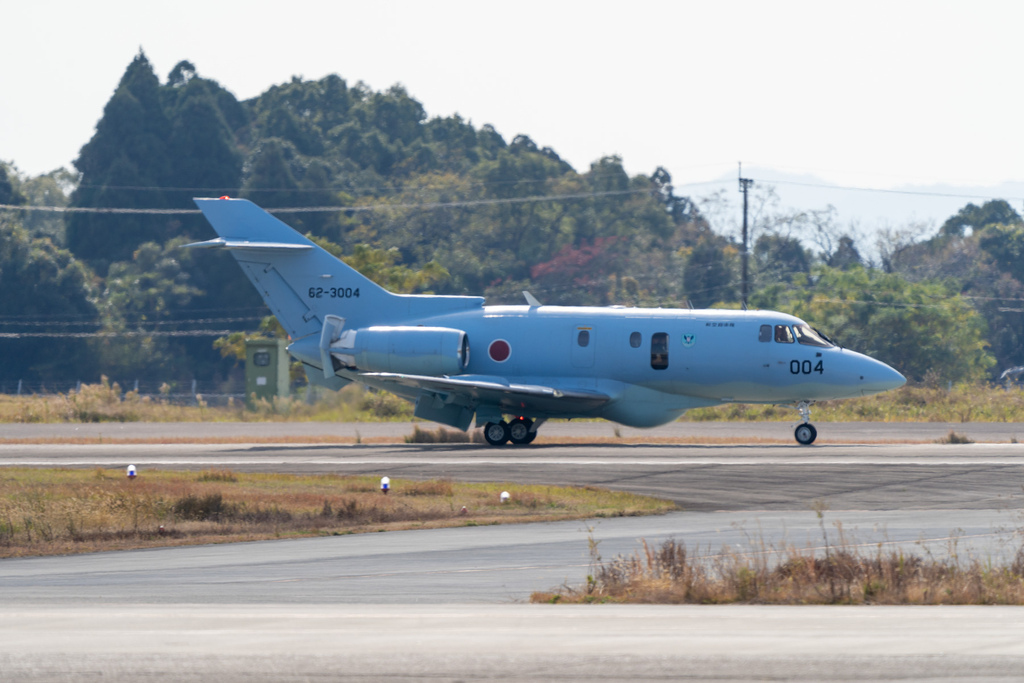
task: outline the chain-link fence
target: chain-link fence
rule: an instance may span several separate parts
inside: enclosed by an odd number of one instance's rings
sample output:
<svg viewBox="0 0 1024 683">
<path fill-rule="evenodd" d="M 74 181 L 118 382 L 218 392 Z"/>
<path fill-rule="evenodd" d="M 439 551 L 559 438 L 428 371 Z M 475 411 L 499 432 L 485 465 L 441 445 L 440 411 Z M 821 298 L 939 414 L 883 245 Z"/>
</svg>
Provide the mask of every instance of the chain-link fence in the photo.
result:
<svg viewBox="0 0 1024 683">
<path fill-rule="evenodd" d="M 208 405 L 216 406 L 225 405 L 232 399 L 239 401 L 245 398 L 243 382 L 232 382 L 228 383 L 196 380 L 181 382 L 146 381 L 129 379 L 127 380 L 110 380 L 110 386 L 117 384 L 123 397 L 129 392 L 134 392 L 141 396 L 178 405 L 196 405 L 201 399 Z M 11 395 L 57 395 L 80 391 L 83 384 L 99 384 L 98 381 L 84 382 L 80 380 L 69 380 L 35 383 L 23 380 L 0 380 L 0 394 Z"/>
</svg>

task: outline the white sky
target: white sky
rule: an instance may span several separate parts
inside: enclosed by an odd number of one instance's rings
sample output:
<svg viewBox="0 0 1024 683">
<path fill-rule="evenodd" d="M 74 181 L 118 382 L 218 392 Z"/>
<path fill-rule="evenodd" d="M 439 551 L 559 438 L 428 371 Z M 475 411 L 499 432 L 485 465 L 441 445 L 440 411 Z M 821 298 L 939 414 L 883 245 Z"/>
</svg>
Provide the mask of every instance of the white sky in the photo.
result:
<svg viewBox="0 0 1024 683">
<path fill-rule="evenodd" d="M 92 134 L 103 107 L 140 45 L 163 81 L 176 62 L 185 59 L 243 99 L 297 75 L 314 80 L 332 72 L 381 90 L 399 81 L 434 115 L 458 113 L 478 126 L 490 122 L 508 140 L 520 132 L 554 149 L 580 171 L 605 154 L 621 154 L 631 175 L 666 166 L 679 186 L 735 172 L 737 162 L 819 177 L 833 182 L 881 187 L 938 183 L 981 185 L 1024 179 L 1020 41 L 1024 3 L 1016 1 L 753 2 L 744 0 L 686 2 L 517 0 L 343 1 L 148 2 L 37 0 L 5 4 L 0 54 L 0 157 L 35 175 L 70 163 Z"/>
</svg>

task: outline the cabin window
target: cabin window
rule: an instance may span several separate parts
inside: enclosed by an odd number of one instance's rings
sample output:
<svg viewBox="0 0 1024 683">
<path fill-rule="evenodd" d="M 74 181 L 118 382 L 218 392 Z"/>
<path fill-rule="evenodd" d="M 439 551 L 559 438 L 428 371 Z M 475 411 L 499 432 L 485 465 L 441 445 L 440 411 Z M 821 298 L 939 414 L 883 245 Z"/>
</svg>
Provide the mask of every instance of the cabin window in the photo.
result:
<svg viewBox="0 0 1024 683">
<path fill-rule="evenodd" d="M 772 325 L 761 325 L 759 329 L 759 336 L 758 338 L 759 342 L 770 342 L 772 338 Z"/>
<path fill-rule="evenodd" d="M 789 344 L 794 342 L 793 335 L 788 325 L 775 325 L 775 341 L 778 343 L 785 343 Z"/>
<path fill-rule="evenodd" d="M 639 348 L 642 343 L 642 335 L 639 331 L 635 331 L 631 333 L 629 341 L 631 347 L 635 348 Z"/>
<path fill-rule="evenodd" d="M 652 368 L 657 370 L 666 369 L 668 365 L 669 334 L 662 332 L 652 334 L 651 347 L 651 364 Z"/>
<path fill-rule="evenodd" d="M 264 367 L 270 365 L 270 352 L 255 352 L 253 355 L 253 363 L 255 366 Z"/>
<path fill-rule="evenodd" d="M 590 332 L 587 330 L 580 330 L 577 337 L 577 342 L 579 347 L 588 347 L 590 340 Z"/>
<path fill-rule="evenodd" d="M 828 348 L 832 346 L 821 334 L 806 324 L 795 325 L 793 329 L 798 343 L 804 345 Z"/>
</svg>

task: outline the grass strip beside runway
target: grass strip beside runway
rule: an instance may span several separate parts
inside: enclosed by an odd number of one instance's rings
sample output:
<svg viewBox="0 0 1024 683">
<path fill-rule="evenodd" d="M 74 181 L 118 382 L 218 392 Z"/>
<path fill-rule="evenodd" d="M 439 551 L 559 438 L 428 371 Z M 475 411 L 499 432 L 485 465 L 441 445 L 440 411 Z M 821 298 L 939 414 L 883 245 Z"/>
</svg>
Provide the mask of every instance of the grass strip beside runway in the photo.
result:
<svg viewBox="0 0 1024 683">
<path fill-rule="evenodd" d="M 954 536 L 947 553 L 907 552 L 903 548 L 882 542 L 868 547 L 847 541 L 839 523 L 837 537 L 832 539 L 822 523 L 822 546 L 801 548 L 791 545 L 777 548 L 761 541 L 759 550 L 747 552 L 726 547 L 717 552 L 709 548 L 690 548 L 672 538 L 655 547 L 642 540 L 641 550 L 605 561 L 598 555 L 597 544 L 591 539 L 592 569 L 583 585 L 566 585 L 555 591 L 532 593 L 533 603 L 730 604 L 806 605 L 1024 605 L 1024 546 L 1020 540 L 1020 530 L 1016 531 L 1018 550 L 1011 561 L 1001 562 L 978 556 L 958 547 Z"/>
<path fill-rule="evenodd" d="M 188 398 L 185 405 L 174 402 L 170 393 L 148 396 L 126 390 L 104 377 L 98 384 L 82 384 L 80 388 L 63 393 L 18 396 L 0 395 L 0 423 L 187 422 L 374 422 L 407 421 L 412 419 L 413 404 L 388 393 L 369 390 L 353 383 L 338 392 L 322 392 L 314 402 L 295 397 L 256 401 L 248 409 L 242 401 L 231 400 L 224 406 L 209 406 L 201 394 Z M 1024 389 L 1018 386 L 1007 388 L 985 384 L 964 384 L 952 386 L 906 386 L 881 394 L 852 399 L 820 402 L 814 406 L 814 419 L 821 422 L 1024 422 Z M 688 422 L 719 421 L 739 422 L 756 421 L 794 422 L 797 414 L 791 406 L 730 403 L 722 406 L 689 410 L 681 419 Z"/>
<path fill-rule="evenodd" d="M 527 486 L 509 483 L 462 483 L 445 480 L 418 481 L 391 479 L 388 495 L 382 494 L 377 476 L 303 475 L 238 473 L 223 469 L 195 472 L 147 470 L 128 480 L 123 470 L 90 470 L 10 468 L 0 472 L 0 557 L 65 554 L 96 551 L 317 536 L 392 530 L 532 522 L 665 513 L 676 508 L 672 502 L 591 487 Z M 503 490 L 510 494 L 508 502 L 499 500 Z"/>
</svg>

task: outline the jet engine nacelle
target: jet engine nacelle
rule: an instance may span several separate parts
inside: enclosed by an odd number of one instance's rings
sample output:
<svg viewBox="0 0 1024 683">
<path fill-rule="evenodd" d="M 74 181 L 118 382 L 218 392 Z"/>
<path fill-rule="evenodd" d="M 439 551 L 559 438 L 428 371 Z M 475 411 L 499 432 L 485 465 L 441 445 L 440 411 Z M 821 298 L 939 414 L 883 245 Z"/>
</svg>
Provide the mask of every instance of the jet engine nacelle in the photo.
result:
<svg viewBox="0 0 1024 683">
<path fill-rule="evenodd" d="M 419 375 L 436 376 L 461 374 L 469 363 L 469 342 L 465 331 L 450 328 L 411 326 L 375 326 L 356 330 L 346 330 L 330 347 L 332 356 L 345 366 L 368 372 L 388 372 Z"/>
</svg>

